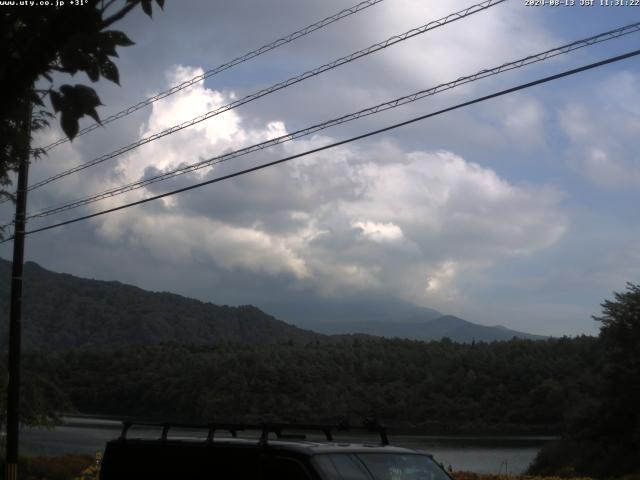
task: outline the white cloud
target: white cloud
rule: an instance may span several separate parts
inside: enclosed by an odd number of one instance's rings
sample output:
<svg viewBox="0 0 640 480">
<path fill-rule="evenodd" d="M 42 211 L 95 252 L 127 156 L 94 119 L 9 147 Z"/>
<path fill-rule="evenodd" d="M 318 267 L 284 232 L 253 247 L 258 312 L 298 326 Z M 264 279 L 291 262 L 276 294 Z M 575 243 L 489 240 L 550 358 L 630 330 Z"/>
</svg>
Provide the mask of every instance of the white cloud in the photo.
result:
<svg viewBox="0 0 640 480">
<path fill-rule="evenodd" d="M 277 126 L 269 126 L 268 130 L 256 136 L 254 132 L 241 128 L 241 119 L 235 111 L 227 111 L 171 135 L 142 147 L 123 157 L 118 162 L 118 169 L 125 180 L 136 180 L 143 176 L 148 167 L 162 171 L 175 168 L 184 163 L 194 163 L 204 156 L 208 157 L 237 145 L 241 145 L 263 139 L 268 135 L 272 135 Z M 168 99 L 154 103 L 148 120 L 140 129 L 140 138 L 145 138 L 224 106 L 234 99 L 233 93 L 218 92 L 204 87 L 204 80 L 189 88 L 176 93 Z M 167 86 L 175 85 L 204 73 L 202 68 L 194 68 L 178 65 L 171 69 L 167 75 Z M 173 147 L 179 143 L 181 148 Z"/>
<path fill-rule="evenodd" d="M 290 275 L 303 287 L 324 295 L 342 295 L 356 291 L 378 291 L 435 306 L 461 298 L 455 281 L 471 269 L 485 268 L 509 257 L 527 255 L 556 243 L 568 226 L 559 208 L 560 194 L 550 188 L 510 184 L 493 171 L 447 151 L 407 151 L 392 141 L 386 140 L 373 144 L 349 145 L 308 156 L 292 163 L 202 189 L 190 194 L 173 197 L 169 202 L 96 219 L 99 234 L 110 243 L 125 242 L 134 249 L 141 248 L 161 262 L 168 261 L 185 268 L 212 265 L 219 270 L 252 272 L 266 276 Z M 209 126 L 175 134 L 125 157 L 117 164 L 123 178 L 135 181 L 148 167 L 171 168 L 203 151 L 218 151 L 285 132 L 285 125 L 276 119 L 248 130 L 239 112 L 216 119 L 216 135 Z M 229 95 L 200 85 L 162 102 L 163 107 L 154 108 L 142 134 L 169 123 L 175 117 L 187 114 L 180 108 L 195 108 L 203 102 L 209 107 L 229 102 Z M 333 140 L 325 135 L 296 141 L 283 147 L 282 152 L 298 152 Z M 178 66 L 173 75 L 189 76 L 198 71 Z M 217 174 L 213 169 L 185 180 L 191 181 Z M 142 198 L 144 191 L 131 192 L 128 199 Z"/>
<path fill-rule="evenodd" d="M 546 117 L 545 109 L 539 100 L 534 98 L 521 95 L 507 98 L 506 101 L 501 104 L 504 112 L 504 125 L 509 136 L 510 145 L 524 146 L 529 147 L 544 144 L 545 138 L 546 127 L 545 123 Z"/>
<path fill-rule="evenodd" d="M 597 147 L 585 147 L 583 151 L 582 164 L 582 173 L 588 177 L 593 183 L 601 187 L 612 190 L 631 185 L 640 185 L 640 170 L 636 172 L 625 167 L 624 163 L 615 160 L 609 156 L 609 153 Z"/>
<path fill-rule="evenodd" d="M 486 166 L 513 163 L 514 146 L 534 149 L 545 145 L 546 108 L 534 95 L 510 97 L 477 110 L 443 116 L 395 141 L 390 136 L 373 143 L 358 143 L 299 159 L 295 162 L 84 223 L 91 248 L 122 252 L 136 261 L 140 286 L 151 284 L 190 295 L 183 272 L 205 279 L 210 271 L 229 281 L 250 280 L 236 288 L 247 303 L 262 292 L 284 300 L 299 290 L 337 297 L 354 292 L 387 293 L 448 311 L 465 301 L 462 278 L 481 278 L 487 267 L 508 264 L 510 258 L 532 256 L 556 244 L 569 227 L 560 192 L 544 186 L 515 183 Z M 47 190 L 47 196 L 35 198 L 31 205 L 75 197 L 139 178 L 151 169 L 169 169 L 262 140 L 384 100 L 545 49 L 562 42 L 540 22 L 541 14 L 506 3 L 386 50 L 143 147 L 91 174 Z M 146 136 L 297 73 L 458 9 L 449 2 L 403 1 L 400 7 L 387 1 L 341 23 L 209 80 L 168 98 L 140 113 L 52 153 L 51 161 L 33 177 L 57 172 L 62 163 L 71 166 L 89 158 L 125 144 L 120 135 Z M 219 11 L 217 28 L 191 32 L 203 15 L 179 8 L 172 19 L 160 16 L 134 39 L 139 43 L 122 56 L 123 94 L 137 102 L 140 88 L 158 91 L 202 72 L 203 68 L 181 65 L 170 69 L 162 85 L 157 52 L 166 66 L 178 62 L 213 66 L 286 31 L 344 7 L 337 2 L 289 5 L 297 17 L 275 18 L 273 7 L 259 2 L 251 6 L 254 15 L 246 17 L 246 4 L 230 2 Z M 276 153 L 262 152 L 254 161 L 277 158 L 367 130 L 378 118 L 373 117 L 282 146 Z M 590 144 L 592 176 L 606 178 L 595 171 L 606 162 L 628 164 L 610 144 Z M 617 95 L 628 120 L 633 120 L 634 80 L 628 78 L 608 93 Z M 445 94 L 389 113 L 405 120 L 413 109 L 424 112 L 452 99 Z M 185 184 L 212 177 L 227 167 L 203 170 L 180 179 Z M 99 204 L 99 208 L 141 198 L 150 192 L 139 191 Z M 450 93 L 456 95 L 502 81 L 499 76 Z M 153 277 L 154 265 L 171 264 L 166 280 Z M 233 35 L 238 21 L 253 35 Z M 192 48 L 176 47 L 169 39 L 184 38 Z M 490 159 L 499 144 L 503 158 Z M 584 133 L 577 139 L 593 137 L 594 126 Z M 615 128 L 633 131 L 633 122 Z M 99 152 L 90 142 L 102 138 Z M 197 292 L 207 292 L 208 286 L 197 286 Z M 198 4 L 204 12 L 210 4 Z"/>
<path fill-rule="evenodd" d="M 453 284 L 456 274 L 456 263 L 452 261 L 448 261 L 443 263 L 440 267 L 433 270 L 427 279 L 425 290 L 427 294 L 431 295 L 435 293 L 444 297 L 443 299 L 446 300 L 456 299 L 458 293 Z"/>
<path fill-rule="evenodd" d="M 542 51 L 558 43 L 553 34 L 545 29 L 536 13 L 518 7 L 512 8 L 507 4 L 491 8 L 436 29 L 407 42 L 384 58 L 385 68 L 393 70 L 397 77 L 403 79 L 403 83 L 426 86 L 430 83 L 448 82 L 462 75 L 473 73 L 478 70 L 531 54 L 535 51 Z M 378 7 L 385 13 L 376 17 L 376 31 L 402 32 L 409 27 L 416 27 L 446 16 L 465 6 L 450 2 L 432 2 L 426 3 L 422 0 L 405 0 L 401 9 L 395 3 L 384 3 Z"/>
<path fill-rule="evenodd" d="M 581 100 L 570 99 L 558 111 L 558 121 L 570 144 L 567 153 L 570 165 L 596 186 L 609 190 L 637 189 L 640 185 L 640 158 L 637 153 L 640 146 L 638 134 L 640 127 L 640 95 L 637 88 L 640 83 L 640 75 L 628 72 L 619 72 L 605 78 L 596 84 L 590 84 L 581 90 Z"/>
<path fill-rule="evenodd" d="M 286 237 L 276 237 L 256 228 L 244 228 L 225 224 L 208 218 L 192 218 L 171 214 L 138 217 L 130 227 L 128 241 L 150 250 L 158 259 L 184 265 L 188 265 L 205 261 L 227 270 L 244 269 L 254 272 L 262 272 L 272 275 L 288 273 L 302 279 L 309 275 L 304 261 L 290 247 Z"/>
<path fill-rule="evenodd" d="M 390 242 L 402 239 L 403 235 L 401 228 L 391 222 L 385 223 L 379 223 L 368 221 L 359 221 L 352 223 L 352 226 L 359 229 L 365 237 L 375 242 Z"/>
</svg>

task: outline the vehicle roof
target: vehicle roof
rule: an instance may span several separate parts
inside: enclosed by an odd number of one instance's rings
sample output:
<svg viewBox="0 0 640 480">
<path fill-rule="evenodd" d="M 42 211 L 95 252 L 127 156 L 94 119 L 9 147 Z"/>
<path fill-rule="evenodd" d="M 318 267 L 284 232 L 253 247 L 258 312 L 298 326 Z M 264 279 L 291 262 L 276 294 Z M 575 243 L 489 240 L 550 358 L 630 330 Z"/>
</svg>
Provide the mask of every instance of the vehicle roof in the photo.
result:
<svg viewBox="0 0 640 480">
<path fill-rule="evenodd" d="M 378 443 L 356 443 L 334 442 L 323 442 L 297 441 L 293 442 L 280 440 L 269 441 L 269 447 L 276 449 L 296 450 L 302 453 L 307 453 L 311 455 L 333 453 L 385 453 L 408 454 L 419 454 L 420 452 L 406 448 L 388 445 L 381 445 Z"/>
<path fill-rule="evenodd" d="M 415 454 L 427 455 L 426 453 L 406 448 L 376 443 L 322 442 L 305 440 L 271 439 L 264 445 L 256 439 L 222 437 L 216 439 L 209 445 L 215 448 L 227 448 L 231 447 L 246 448 L 266 448 L 270 450 L 281 450 L 309 456 L 320 454 L 351 453 L 372 453 Z M 205 440 L 172 438 L 165 440 L 157 440 L 129 438 L 125 440 L 114 440 L 108 443 L 121 443 L 142 446 L 174 446 L 179 447 L 202 446 L 208 445 Z"/>
</svg>

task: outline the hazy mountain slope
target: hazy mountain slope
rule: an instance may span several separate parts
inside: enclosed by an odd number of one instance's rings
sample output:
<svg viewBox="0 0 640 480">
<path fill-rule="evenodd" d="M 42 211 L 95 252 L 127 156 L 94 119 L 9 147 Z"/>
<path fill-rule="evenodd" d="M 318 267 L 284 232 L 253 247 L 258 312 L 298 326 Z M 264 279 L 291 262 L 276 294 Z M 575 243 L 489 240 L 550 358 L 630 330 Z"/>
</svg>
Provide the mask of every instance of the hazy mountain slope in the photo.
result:
<svg viewBox="0 0 640 480">
<path fill-rule="evenodd" d="M 196 344 L 208 344 L 227 341 L 254 344 L 283 342 L 289 340 L 307 342 L 322 339 L 322 335 L 298 328 L 276 319 L 253 306 L 232 307 L 215 305 L 169 293 L 156 293 L 120 283 L 84 279 L 70 275 L 51 272 L 32 262 L 26 262 L 25 267 L 23 345 L 26 350 L 61 350 L 73 348 L 99 349 L 116 348 L 128 345 L 173 342 Z M 0 310 L 5 321 L 0 322 L 0 343 L 5 350 L 9 308 L 10 262 L 0 259 Z"/>
<path fill-rule="evenodd" d="M 525 339 L 540 340 L 548 337 L 525 333 L 509 329 L 502 326 L 487 326 L 476 324 L 450 315 L 446 315 L 430 321 L 425 324 L 424 329 L 425 334 L 430 334 L 432 339 L 446 337 L 458 342 L 485 341 L 493 341 L 510 340 L 515 337 Z"/>
<path fill-rule="evenodd" d="M 308 295 L 302 294 L 288 300 L 286 304 L 263 302 L 259 304 L 260 308 L 271 313 L 279 318 L 302 327 L 315 329 L 318 325 L 331 324 L 358 324 L 363 322 L 374 323 L 394 321 L 409 322 L 416 322 L 440 317 L 444 314 L 433 309 L 418 306 L 394 298 L 381 296 L 353 296 L 346 299 L 332 299 L 328 302 L 323 299 Z"/>
<path fill-rule="evenodd" d="M 477 324 L 449 315 L 441 315 L 436 318 L 428 318 L 420 320 L 419 317 L 399 318 L 392 320 L 384 321 L 322 322 L 305 324 L 306 327 L 325 334 L 347 334 L 360 333 L 388 337 L 395 337 L 427 341 L 432 340 L 439 340 L 445 337 L 457 342 L 467 343 L 474 341 L 496 341 L 509 340 L 514 337 L 518 338 L 538 340 L 546 337 L 528 334 L 508 329 L 501 326 L 485 326 Z"/>
<path fill-rule="evenodd" d="M 305 310 L 302 304 L 294 306 L 299 316 L 291 321 L 309 331 L 281 321 L 253 306 L 230 307 L 211 304 L 169 293 L 158 293 L 119 283 L 85 279 L 49 271 L 32 262 L 25 263 L 23 345 L 25 350 L 110 349 L 133 345 L 144 345 L 171 342 L 190 344 L 211 344 L 225 342 L 264 344 L 291 341 L 307 343 L 312 341 L 339 342 L 346 340 L 339 335 L 361 334 L 422 340 L 439 340 L 444 337 L 459 342 L 507 340 L 514 337 L 533 339 L 545 338 L 510 330 L 503 327 L 486 327 L 429 309 L 394 301 L 365 304 L 360 301 L 345 302 L 341 310 L 341 304 L 332 304 L 325 308 L 320 304 L 312 304 Z M 0 322 L 0 349 L 6 350 L 9 306 L 10 262 L 0 259 L 0 311 L 5 321 Z"/>
</svg>

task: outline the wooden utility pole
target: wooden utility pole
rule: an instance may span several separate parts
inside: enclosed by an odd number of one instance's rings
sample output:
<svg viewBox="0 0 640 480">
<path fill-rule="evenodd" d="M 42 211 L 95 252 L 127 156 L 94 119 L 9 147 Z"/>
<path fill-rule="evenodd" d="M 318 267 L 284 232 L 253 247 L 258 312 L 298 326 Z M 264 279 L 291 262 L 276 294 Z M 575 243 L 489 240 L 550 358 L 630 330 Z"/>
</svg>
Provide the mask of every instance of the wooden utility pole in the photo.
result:
<svg viewBox="0 0 640 480">
<path fill-rule="evenodd" d="M 25 147 L 20 160 L 17 183 L 13 249 L 13 256 L 11 288 L 9 336 L 9 350 L 8 361 L 9 381 L 7 391 L 7 424 L 6 447 L 6 480 L 18 480 L 19 430 L 20 378 L 22 299 L 25 225 L 30 147 L 31 123 L 31 102 L 27 101 L 26 107 L 27 112 L 25 126 Z"/>
</svg>

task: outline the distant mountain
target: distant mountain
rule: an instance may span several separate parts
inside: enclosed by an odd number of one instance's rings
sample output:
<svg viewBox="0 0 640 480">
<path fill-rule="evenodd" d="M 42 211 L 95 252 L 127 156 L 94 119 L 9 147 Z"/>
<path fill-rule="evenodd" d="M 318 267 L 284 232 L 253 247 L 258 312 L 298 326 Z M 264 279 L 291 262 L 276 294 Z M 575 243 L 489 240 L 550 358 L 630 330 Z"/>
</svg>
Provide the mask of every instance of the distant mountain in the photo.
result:
<svg viewBox="0 0 640 480">
<path fill-rule="evenodd" d="M 326 301 L 315 296 L 306 296 L 302 293 L 284 303 L 280 302 L 262 302 L 259 306 L 264 310 L 270 312 L 279 318 L 304 328 L 316 329 L 326 325 L 347 325 L 367 323 L 367 324 L 392 322 L 409 323 L 416 323 L 441 317 L 442 313 L 433 309 L 419 306 L 390 297 L 378 296 L 374 297 L 370 296 L 352 297 L 344 299 L 334 299 Z"/>
<path fill-rule="evenodd" d="M 24 267 L 23 330 L 23 346 L 24 350 L 110 349 L 133 345 L 173 342 L 191 344 L 211 344 L 223 342 L 235 342 L 251 344 L 264 344 L 290 341 L 301 342 L 328 340 L 324 335 L 301 329 L 279 320 L 252 306 L 229 307 L 211 304 L 169 293 L 156 293 L 120 283 L 85 279 L 66 274 L 51 272 L 32 262 L 27 262 Z M 0 323 L 0 349 L 6 349 L 8 324 L 11 262 L 0 259 L 0 313 L 3 319 Z"/>
<path fill-rule="evenodd" d="M 298 326 L 279 320 L 254 306 L 220 306 L 165 292 L 152 292 L 118 282 L 92 280 L 49 271 L 32 262 L 26 262 L 24 272 L 25 280 L 23 304 L 23 346 L 24 350 L 57 351 L 72 349 L 115 349 L 133 345 L 146 345 L 171 342 L 184 344 L 207 345 L 225 342 L 252 344 L 268 344 L 292 341 L 298 343 L 319 342 L 332 343 L 345 341 L 345 335 L 397 337 L 420 340 L 439 340 L 445 337 L 457 342 L 509 340 L 514 337 L 532 339 L 546 338 L 510 330 L 500 326 L 490 327 L 477 324 L 427 308 L 419 307 L 391 299 L 373 301 L 351 300 L 325 305 L 318 303 L 290 303 L 287 319 Z M 0 313 L 5 320 L 0 322 L 0 350 L 6 349 L 7 341 L 11 263 L 0 258 Z"/>
<path fill-rule="evenodd" d="M 438 340 L 447 337 L 456 342 L 467 343 L 474 341 L 502 341 L 517 338 L 539 340 L 548 338 L 508 329 L 502 326 L 484 326 L 450 315 L 446 315 L 434 309 L 414 305 L 394 298 L 380 297 L 373 299 L 369 297 L 355 297 L 323 303 L 316 298 L 307 298 L 301 296 L 284 304 L 262 303 L 261 307 L 282 319 L 299 327 L 330 335 L 343 334 L 362 334 L 394 338 L 405 338 L 425 341 Z"/>
<path fill-rule="evenodd" d="M 394 320 L 382 321 L 352 321 L 305 323 L 305 327 L 328 335 L 337 334 L 354 334 L 358 333 L 378 336 L 402 338 L 426 341 L 439 340 L 445 337 L 460 343 L 469 343 L 473 341 L 482 341 L 486 342 L 510 340 L 514 337 L 524 339 L 541 340 L 548 337 L 529 334 L 508 329 L 502 326 L 485 326 L 470 322 L 451 315 L 440 315 L 435 318 L 404 317 L 398 317 Z"/>
</svg>

